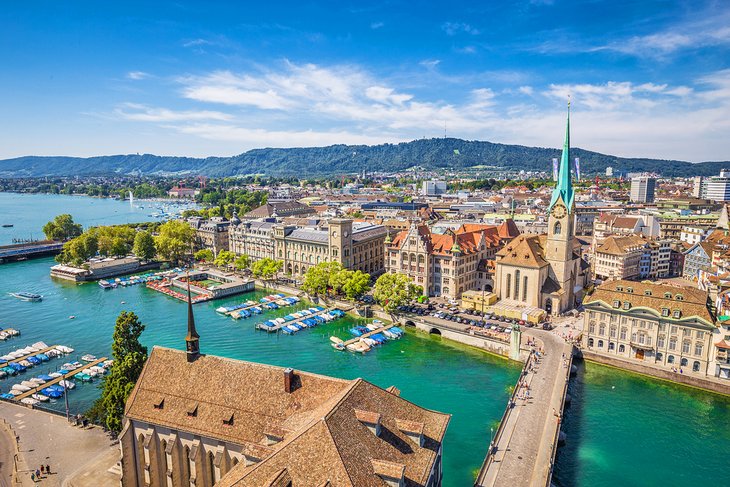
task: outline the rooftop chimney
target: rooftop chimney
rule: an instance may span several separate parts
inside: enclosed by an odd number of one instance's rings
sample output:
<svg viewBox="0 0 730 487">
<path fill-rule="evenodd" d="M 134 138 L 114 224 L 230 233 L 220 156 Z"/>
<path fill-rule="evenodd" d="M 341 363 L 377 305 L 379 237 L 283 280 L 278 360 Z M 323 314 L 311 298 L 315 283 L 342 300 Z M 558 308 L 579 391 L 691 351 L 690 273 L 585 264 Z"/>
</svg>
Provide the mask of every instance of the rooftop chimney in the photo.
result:
<svg viewBox="0 0 730 487">
<path fill-rule="evenodd" d="M 286 393 L 292 393 L 294 389 L 293 385 L 294 373 L 293 368 L 286 368 L 284 371 L 284 389 Z"/>
</svg>

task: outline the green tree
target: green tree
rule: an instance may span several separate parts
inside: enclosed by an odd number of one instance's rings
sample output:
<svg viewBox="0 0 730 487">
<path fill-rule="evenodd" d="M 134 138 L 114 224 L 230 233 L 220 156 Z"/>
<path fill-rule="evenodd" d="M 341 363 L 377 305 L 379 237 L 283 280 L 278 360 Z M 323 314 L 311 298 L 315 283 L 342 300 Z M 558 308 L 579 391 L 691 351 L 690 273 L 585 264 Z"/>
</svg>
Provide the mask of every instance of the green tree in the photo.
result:
<svg viewBox="0 0 730 487">
<path fill-rule="evenodd" d="M 214 261 L 214 265 L 221 267 L 225 267 L 234 261 L 236 257 L 234 253 L 226 250 L 221 250 L 218 254 Z"/>
<path fill-rule="evenodd" d="M 170 220 L 159 227 L 158 234 L 155 238 L 155 245 L 157 249 L 157 253 L 165 259 L 175 262 L 180 262 L 183 258 L 190 250 L 194 241 L 195 235 L 195 229 L 185 222 L 177 220 Z"/>
<path fill-rule="evenodd" d="M 386 312 L 392 312 L 400 306 L 409 302 L 413 299 L 422 294 L 422 287 L 414 284 L 406 275 L 386 273 L 380 276 L 377 280 L 373 289 L 373 296 L 377 303 L 381 305 Z"/>
<path fill-rule="evenodd" d="M 59 262 L 79 266 L 92 257 L 95 256 L 98 250 L 98 239 L 95 233 L 91 232 L 86 232 L 81 235 L 65 243 L 62 252 L 55 259 Z"/>
<path fill-rule="evenodd" d="M 264 280 L 270 280 L 280 271 L 283 266 L 283 261 L 276 260 L 268 258 L 264 258 L 254 262 L 251 266 L 251 270 L 254 277 L 263 279 Z"/>
<path fill-rule="evenodd" d="M 55 217 L 54 220 L 50 221 L 43 227 L 43 231 L 47 239 L 54 240 L 60 240 L 65 241 L 81 235 L 82 233 L 82 227 L 80 224 L 74 223 L 73 218 L 70 214 L 62 214 Z"/>
<path fill-rule="evenodd" d="M 249 255 L 244 254 L 237 257 L 234 262 L 235 268 L 240 271 L 244 269 L 249 268 L 250 264 L 251 264 Z"/>
<path fill-rule="evenodd" d="M 112 351 L 113 363 L 110 369 L 110 373 L 104 378 L 101 386 L 102 392 L 89 413 L 92 418 L 103 421 L 107 428 L 114 433 L 119 433 L 122 428 L 122 419 L 126 401 L 140 375 L 147 358 L 147 348 L 141 345 L 139 338 L 145 328 L 135 313 L 123 311 L 117 318 L 113 336 Z"/>
<path fill-rule="evenodd" d="M 325 295 L 329 287 L 336 287 L 339 289 L 344 283 L 339 277 L 346 278 L 344 274 L 340 276 L 337 275 L 344 270 L 339 262 L 323 262 L 311 267 L 306 271 L 301 288 L 310 295 Z"/>
<path fill-rule="evenodd" d="M 202 249 L 194 253 L 194 259 L 199 262 L 212 262 L 215 258 L 213 252 L 209 249 Z"/>
<path fill-rule="evenodd" d="M 133 249 L 133 253 L 140 259 L 144 261 L 150 261 L 156 256 L 156 250 L 153 237 L 148 231 L 140 231 L 135 234 Z"/>
<path fill-rule="evenodd" d="M 349 300 L 353 300 L 370 290 L 370 281 L 371 277 L 370 275 L 359 270 L 352 272 L 347 281 L 343 286 L 342 290 Z"/>
</svg>

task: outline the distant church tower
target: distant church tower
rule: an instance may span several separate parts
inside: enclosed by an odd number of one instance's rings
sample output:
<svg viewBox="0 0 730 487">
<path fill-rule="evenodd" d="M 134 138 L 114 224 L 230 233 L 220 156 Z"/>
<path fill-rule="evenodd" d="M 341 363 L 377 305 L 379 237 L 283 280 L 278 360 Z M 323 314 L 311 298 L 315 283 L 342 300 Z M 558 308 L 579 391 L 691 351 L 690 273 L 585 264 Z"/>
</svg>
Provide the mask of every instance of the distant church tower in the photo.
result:
<svg viewBox="0 0 730 487">
<path fill-rule="evenodd" d="M 575 208 L 574 192 L 571 179 L 570 160 L 570 142 L 569 103 L 565 138 L 560 165 L 557 185 L 553 192 L 549 207 L 548 230 L 545 252 L 545 258 L 550 264 L 552 271 L 552 277 L 564 291 L 572 294 L 575 278 L 575 272 L 573 252 Z"/>
<path fill-rule="evenodd" d="M 186 342 L 187 362 L 193 362 L 200 356 L 199 341 L 199 336 L 196 331 L 192 305 L 189 277 L 188 273 L 187 293 L 188 291 L 188 331 L 185 340 Z"/>
</svg>

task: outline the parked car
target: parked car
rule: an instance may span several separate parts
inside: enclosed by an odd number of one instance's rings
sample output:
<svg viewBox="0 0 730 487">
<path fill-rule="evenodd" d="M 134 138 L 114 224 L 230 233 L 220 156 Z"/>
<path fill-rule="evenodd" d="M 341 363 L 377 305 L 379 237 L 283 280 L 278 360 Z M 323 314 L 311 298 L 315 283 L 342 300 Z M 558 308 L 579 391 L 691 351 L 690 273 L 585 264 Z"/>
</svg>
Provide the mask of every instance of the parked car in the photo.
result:
<svg viewBox="0 0 730 487">
<path fill-rule="evenodd" d="M 542 326 L 542 329 L 545 330 L 549 331 L 553 329 L 553 326 L 548 323 L 544 323 Z"/>
</svg>

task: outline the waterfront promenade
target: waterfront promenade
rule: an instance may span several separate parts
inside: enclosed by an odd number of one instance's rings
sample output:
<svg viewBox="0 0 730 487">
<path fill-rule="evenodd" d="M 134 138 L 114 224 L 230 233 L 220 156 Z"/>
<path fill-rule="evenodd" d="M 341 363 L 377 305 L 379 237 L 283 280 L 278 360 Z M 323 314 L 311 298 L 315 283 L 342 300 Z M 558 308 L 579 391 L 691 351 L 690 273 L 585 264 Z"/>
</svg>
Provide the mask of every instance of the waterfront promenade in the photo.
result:
<svg viewBox="0 0 730 487">
<path fill-rule="evenodd" d="M 70 425 L 65 417 L 2 401 L 0 405 L 0 418 L 4 419 L 12 430 L 6 430 L 0 436 L 0 450 L 4 452 L 15 452 L 14 435 L 18 437 L 17 481 L 7 485 L 20 486 L 28 486 L 37 485 L 65 487 L 115 487 L 119 485 L 119 476 L 116 472 L 116 464 L 119 458 L 119 448 L 101 428 L 95 427 L 82 428 Z M 50 465 L 52 474 L 43 476 L 40 482 L 32 482 L 30 474 L 42 465 Z M 13 462 L 6 466 L 4 460 L 1 468 L 2 478 L 6 478 L 6 468 L 13 469 Z"/>
</svg>

